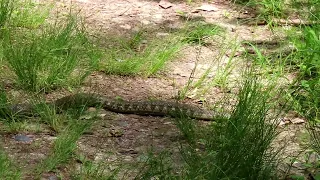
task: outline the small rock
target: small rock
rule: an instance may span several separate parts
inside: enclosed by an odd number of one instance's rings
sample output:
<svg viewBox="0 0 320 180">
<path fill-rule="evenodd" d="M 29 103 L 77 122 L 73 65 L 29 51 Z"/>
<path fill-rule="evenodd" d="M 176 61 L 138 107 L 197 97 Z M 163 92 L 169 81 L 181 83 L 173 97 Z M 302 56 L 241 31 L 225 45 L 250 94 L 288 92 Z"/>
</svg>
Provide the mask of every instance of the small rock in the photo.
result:
<svg viewBox="0 0 320 180">
<path fill-rule="evenodd" d="M 116 127 L 112 128 L 109 132 L 109 136 L 114 137 L 121 137 L 124 133 L 122 129 L 118 127 Z"/>
<path fill-rule="evenodd" d="M 318 161 L 319 163 L 320 157 L 316 152 L 312 152 L 309 156 L 308 158 L 308 162 L 315 165 Z"/>
<path fill-rule="evenodd" d="M 217 11 L 217 8 L 212 6 L 212 5 L 207 4 L 203 4 L 203 5 L 195 9 L 193 12 L 198 12 L 199 10 L 211 12 L 209 11 Z"/>
<path fill-rule="evenodd" d="M 160 32 L 156 34 L 156 37 L 159 38 L 163 38 L 169 35 L 169 33 L 162 33 Z"/>
<path fill-rule="evenodd" d="M 157 14 L 152 17 L 155 18 L 157 20 L 162 20 L 163 17 L 162 14 Z"/>
<path fill-rule="evenodd" d="M 305 120 L 300 118 L 294 118 L 290 120 L 293 124 L 300 124 L 305 123 Z"/>
<path fill-rule="evenodd" d="M 129 126 L 129 123 L 125 121 L 118 121 L 118 125 L 122 127 L 126 127 Z"/>
<path fill-rule="evenodd" d="M 303 170 L 307 168 L 301 163 L 296 161 L 291 165 L 294 167 L 300 170 Z"/>
<path fill-rule="evenodd" d="M 149 25 L 150 23 L 151 22 L 147 20 L 143 20 L 140 22 L 144 25 Z"/>
<path fill-rule="evenodd" d="M 48 180 L 58 180 L 61 179 L 56 176 L 56 175 L 52 175 L 48 177 Z"/>
<path fill-rule="evenodd" d="M 133 159 L 133 157 L 129 156 L 125 156 L 124 161 L 131 162 Z"/>
<path fill-rule="evenodd" d="M 87 111 L 90 112 L 96 112 L 98 110 L 96 108 L 92 107 L 90 107 L 90 109 L 89 107 Z"/>
<path fill-rule="evenodd" d="M 18 135 L 14 136 L 14 139 L 19 142 L 30 142 L 33 140 L 31 138 L 25 135 Z"/>
<path fill-rule="evenodd" d="M 120 27 L 124 29 L 129 30 L 132 28 L 129 24 L 123 24 L 125 25 L 120 25 Z"/>
<path fill-rule="evenodd" d="M 106 116 L 108 114 L 103 113 L 99 113 L 101 114 L 98 114 L 98 117 L 102 118 Z"/>
<path fill-rule="evenodd" d="M 276 124 L 278 121 L 278 126 L 283 126 L 289 124 L 291 121 L 287 118 L 279 118 L 276 120 Z"/>
</svg>

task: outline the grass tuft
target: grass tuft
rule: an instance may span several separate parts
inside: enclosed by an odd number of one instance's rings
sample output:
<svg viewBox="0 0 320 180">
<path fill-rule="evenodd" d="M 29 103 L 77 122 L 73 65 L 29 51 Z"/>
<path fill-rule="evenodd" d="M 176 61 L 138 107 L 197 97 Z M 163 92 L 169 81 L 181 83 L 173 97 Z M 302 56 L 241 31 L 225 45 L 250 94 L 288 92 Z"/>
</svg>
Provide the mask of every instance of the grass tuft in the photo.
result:
<svg viewBox="0 0 320 180">
<path fill-rule="evenodd" d="M 39 33 L 35 31 L 25 40 L 21 37 L 12 38 L 6 43 L 4 51 L 5 60 L 9 63 L 11 70 L 16 74 L 18 85 L 22 88 L 33 91 L 49 91 L 61 86 L 67 86 L 71 84 L 76 84 L 83 81 L 92 69 L 90 67 L 97 60 L 96 56 L 92 56 L 93 50 L 86 36 L 86 34 L 81 23 L 75 17 L 70 15 L 66 22 L 62 21 L 57 23 L 53 26 L 49 26 Z M 80 64 L 82 65 L 82 69 L 78 69 Z"/>
<path fill-rule="evenodd" d="M 182 30 L 184 35 L 182 36 L 185 36 L 182 41 L 191 44 L 202 45 L 206 45 L 207 43 L 207 41 L 206 40 L 215 35 L 221 34 L 222 30 L 223 32 L 222 28 L 216 25 L 212 24 L 207 24 L 202 22 L 198 22 L 196 23 L 188 24 L 186 28 Z"/>
<path fill-rule="evenodd" d="M 116 47 L 108 49 L 105 54 L 106 56 L 100 67 L 101 70 L 108 74 L 129 75 L 141 75 L 147 77 L 153 75 L 164 68 L 166 62 L 173 59 L 182 46 L 178 41 L 165 39 L 164 40 L 156 39 L 146 44 L 141 43 L 144 37 L 142 33 L 136 33 L 129 41 L 115 42 Z"/>
<path fill-rule="evenodd" d="M 0 28 L 2 28 L 9 23 L 9 22 L 11 18 L 12 13 L 15 6 L 14 5 L 15 1 L 13 0 L 1 0 L 0 3 Z"/>
<path fill-rule="evenodd" d="M 58 137 L 54 142 L 54 146 L 49 156 L 39 164 L 36 170 L 37 175 L 38 174 L 42 174 L 40 173 L 51 171 L 68 162 L 72 156 L 77 146 L 76 142 L 87 129 L 91 126 L 91 122 L 84 122 L 74 121 L 70 123 L 70 124 Z"/>
<path fill-rule="evenodd" d="M 21 179 L 21 175 L 20 170 L 19 171 L 7 156 L 3 150 L 4 149 L 0 148 L 0 179 L 15 180 L 19 180 Z"/>
<path fill-rule="evenodd" d="M 269 103 L 273 89 L 264 87 L 260 84 L 258 79 L 250 75 L 243 83 L 238 96 L 238 101 L 231 115 L 215 119 L 217 122 L 208 127 L 197 126 L 188 119 L 182 119 L 178 120 L 178 127 L 186 138 L 187 144 L 181 144 L 181 153 L 184 163 L 184 167 L 178 178 L 185 179 L 267 179 L 277 179 L 277 165 L 278 161 L 277 157 L 278 151 L 272 148 L 271 144 L 277 135 L 277 122 L 274 121 L 277 115 L 270 115 L 273 105 Z M 148 177 L 165 177 L 168 179 L 177 179 L 176 172 L 173 172 L 172 164 L 168 164 L 158 158 L 154 158 L 158 164 L 151 163 L 144 175 Z M 164 169 L 164 171 L 157 171 L 158 168 Z"/>
</svg>

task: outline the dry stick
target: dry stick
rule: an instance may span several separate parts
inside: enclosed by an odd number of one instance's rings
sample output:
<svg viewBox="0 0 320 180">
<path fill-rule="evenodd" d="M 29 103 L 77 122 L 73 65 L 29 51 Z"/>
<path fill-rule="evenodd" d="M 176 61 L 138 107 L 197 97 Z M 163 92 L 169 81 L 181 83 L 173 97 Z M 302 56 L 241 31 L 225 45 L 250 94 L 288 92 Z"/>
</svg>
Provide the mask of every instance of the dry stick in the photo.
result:
<svg viewBox="0 0 320 180">
<path fill-rule="evenodd" d="M 320 24 L 320 22 L 318 21 L 305 21 L 298 19 L 289 20 L 281 19 L 273 19 L 273 22 L 279 25 L 284 26 L 310 26 Z M 248 25 L 267 25 L 268 23 L 268 21 L 264 20 L 259 20 L 255 21 L 251 21 L 246 24 Z M 240 18 L 243 20 L 248 20 L 248 21 L 252 18 Z"/>
</svg>

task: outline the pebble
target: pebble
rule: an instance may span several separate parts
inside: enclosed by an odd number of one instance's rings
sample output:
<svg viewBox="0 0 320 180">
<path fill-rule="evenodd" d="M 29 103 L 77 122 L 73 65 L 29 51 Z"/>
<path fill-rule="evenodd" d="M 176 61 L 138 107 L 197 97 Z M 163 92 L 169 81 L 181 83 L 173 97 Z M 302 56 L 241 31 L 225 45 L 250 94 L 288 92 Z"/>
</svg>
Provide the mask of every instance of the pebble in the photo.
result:
<svg viewBox="0 0 320 180">
<path fill-rule="evenodd" d="M 33 140 L 31 138 L 25 135 L 18 135 L 14 136 L 14 139 L 19 142 L 30 142 Z"/>
</svg>

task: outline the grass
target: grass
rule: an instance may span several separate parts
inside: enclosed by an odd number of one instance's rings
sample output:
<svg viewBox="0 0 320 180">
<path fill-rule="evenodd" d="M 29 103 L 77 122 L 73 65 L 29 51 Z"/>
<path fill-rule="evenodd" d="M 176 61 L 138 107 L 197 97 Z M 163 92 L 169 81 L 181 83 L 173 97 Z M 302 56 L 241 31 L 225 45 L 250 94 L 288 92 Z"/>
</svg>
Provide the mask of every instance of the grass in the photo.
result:
<svg viewBox="0 0 320 180">
<path fill-rule="evenodd" d="M 31 0 L 15 0 L 15 7 L 13 11 L 12 12 L 12 20 L 11 22 L 13 26 L 26 28 L 30 29 L 34 29 L 38 28 L 45 23 L 45 20 L 49 17 L 50 9 L 54 7 L 53 6 L 49 4 L 50 5 L 40 4 L 35 2 Z"/>
<path fill-rule="evenodd" d="M 200 76 L 200 77 L 197 81 L 195 78 L 198 68 L 198 66 L 203 46 L 208 46 L 210 43 L 220 41 L 224 36 L 225 31 L 220 27 L 216 25 L 212 24 L 208 24 L 201 22 L 197 22 L 193 23 L 189 23 L 178 33 L 182 38 L 182 42 L 192 45 L 197 47 L 197 52 L 195 65 L 190 75 L 187 83 L 179 92 L 178 99 L 183 99 L 191 93 L 197 91 L 195 96 L 199 96 L 205 94 L 210 89 L 214 86 L 218 86 L 222 88 L 226 88 L 227 84 L 227 80 L 232 70 L 232 66 L 233 54 L 228 58 L 225 68 L 219 66 L 221 62 L 225 60 L 224 56 L 231 48 L 233 53 L 237 50 L 237 45 L 233 44 L 236 40 L 230 40 L 230 42 L 227 42 L 219 48 L 219 53 L 217 57 L 212 58 L 211 62 L 208 62 L 209 66 Z M 215 73 L 215 77 L 211 79 L 210 75 L 217 69 L 218 72 Z"/>
<path fill-rule="evenodd" d="M 144 37 L 142 32 L 137 32 L 128 40 L 122 40 L 116 39 L 113 43 L 113 48 L 107 49 L 106 48 L 105 57 L 101 64 L 99 69 L 103 71 L 107 74 L 130 75 L 141 75 L 147 77 L 154 75 L 160 70 L 164 70 L 163 69 L 168 61 L 173 59 L 182 46 L 182 45 L 179 41 L 171 40 L 169 42 L 169 38 L 161 39 L 155 39 L 148 41 L 146 44 L 142 42 L 147 38 Z"/>
<path fill-rule="evenodd" d="M 148 37 L 145 34 L 149 33 L 142 30 L 135 33 L 127 40 L 120 39 L 112 40 L 107 40 L 113 42 L 113 48 L 107 49 L 106 48 L 105 57 L 99 69 L 108 74 L 129 75 L 141 75 L 147 77 L 154 75 L 159 71 L 164 69 L 167 62 L 173 59 L 182 47 L 186 44 L 193 44 L 206 45 L 208 40 L 215 35 L 220 34 L 223 32 L 222 28 L 212 24 L 208 24 L 201 22 L 190 23 L 183 29 L 176 34 L 168 34 L 167 37 L 162 38 Z"/>
<path fill-rule="evenodd" d="M 110 171 L 108 168 L 108 163 L 102 162 L 98 163 L 94 163 L 94 162 L 89 160 L 82 157 L 78 159 L 81 161 L 81 167 L 79 171 L 74 172 L 72 176 L 71 175 L 71 179 L 78 180 L 83 180 L 90 179 L 97 180 L 104 179 L 109 180 L 118 179 L 116 178 L 118 171 L 118 169 L 114 170 L 114 172 L 108 172 Z"/>
<path fill-rule="evenodd" d="M 269 104 L 272 89 L 264 88 L 255 77 L 249 75 L 244 82 L 238 95 L 238 101 L 231 115 L 217 119 L 215 123 L 208 127 L 197 126 L 188 119 L 182 119 L 178 120 L 178 126 L 187 140 L 187 144 L 181 144 L 181 153 L 184 164 L 182 172 L 177 176 L 174 168 L 169 168 L 173 165 L 167 161 L 168 159 L 161 156 L 154 158 L 149 161 L 148 169 L 141 177 L 147 177 L 171 179 L 277 179 L 278 150 L 272 148 L 272 143 L 277 134 L 277 122 L 273 121 L 277 114 L 270 116 L 270 111 L 273 110 L 273 104 Z"/>
<path fill-rule="evenodd" d="M 294 42 L 298 50 L 298 51 L 294 60 L 294 64 L 296 65 L 299 70 L 299 76 L 296 82 L 297 85 L 295 91 L 294 98 L 298 103 L 298 107 L 295 108 L 305 116 L 319 123 L 320 113 L 319 109 L 320 105 L 320 98 L 319 100 L 320 93 L 319 89 L 320 75 L 319 73 L 320 69 L 320 64 L 318 60 L 320 56 L 320 41 L 319 37 L 320 35 L 319 26 L 314 27 L 306 27 L 303 31 L 303 41 L 299 41 L 299 39 L 294 40 Z"/>
<path fill-rule="evenodd" d="M 14 8 L 14 0 L 1 0 L 0 3 L 0 26 L 1 30 L 5 26 L 7 25 L 11 18 L 12 13 Z"/>
<path fill-rule="evenodd" d="M 10 66 L 10 68 L 15 74 L 17 78 L 17 83 L 21 88 L 33 91 L 49 91 L 55 88 L 75 84 L 80 84 L 92 69 L 90 67 L 97 59 L 90 54 L 94 51 L 91 47 L 82 26 L 74 16 L 69 16 L 66 22 L 59 22 L 54 25 L 44 29 L 38 34 L 37 31 L 33 31 L 31 35 L 29 35 L 30 39 L 25 40 L 21 37 L 11 38 L 6 42 L 4 50 L 4 58 Z M 81 69 L 79 69 L 79 64 L 83 65 Z"/>
<path fill-rule="evenodd" d="M 21 173 L 19 169 L 13 164 L 4 151 L 1 146 L 0 151 L 0 177 L 1 179 L 14 180 L 20 180 L 21 178 Z"/>
<path fill-rule="evenodd" d="M 208 63 L 209 67 L 202 73 L 201 72 L 200 76 L 197 80 L 195 76 L 198 66 L 199 57 L 201 52 L 201 46 L 197 56 L 197 61 L 189 77 L 188 82 L 179 92 L 179 99 L 184 99 L 192 93 L 191 96 L 199 97 L 204 94 L 205 94 L 213 88 L 211 87 L 217 87 L 223 90 L 227 90 L 230 82 L 230 76 L 236 65 L 235 64 L 234 54 L 238 49 L 239 45 L 234 42 L 237 40 L 230 40 L 225 43 L 221 46 L 219 50 L 219 54 L 215 57 Z M 226 58 L 224 54 L 230 52 L 230 56 Z M 213 73 L 214 73 L 214 77 L 211 77 Z"/>
<path fill-rule="evenodd" d="M 69 124 L 65 129 L 57 138 L 54 143 L 53 149 L 52 150 L 49 156 L 45 159 L 37 166 L 36 173 L 39 175 L 44 172 L 48 172 L 53 170 L 62 165 L 67 163 L 72 157 L 74 152 L 77 147 L 76 141 L 77 143 L 77 141 L 85 131 L 89 128 L 91 123 L 89 122 L 84 122 L 73 120 L 72 119 L 70 123 Z"/>
<path fill-rule="evenodd" d="M 182 34 L 182 41 L 188 43 L 188 44 L 201 45 L 207 45 L 207 40 L 215 36 L 216 35 L 221 35 L 223 31 L 224 32 L 222 28 L 216 25 L 212 24 L 205 23 L 200 21 L 200 22 L 191 23 L 187 23 L 187 25 L 183 28 L 185 29 L 180 30 Z"/>
<path fill-rule="evenodd" d="M 57 114 L 57 110 L 53 107 L 48 105 L 44 102 L 39 102 L 41 103 L 32 103 L 35 104 L 36 114 L 38 114 L 41 120 L 39 121 L 46 124 L 55 132 L 60 132 L 64 130 L 65 126 L 68 122 L 69 121 L 66 117 L 62 115 L 62 116 Z"/>
<path fill-rule="evenodd" d="M 319 155 L 320 153 L 320 127 L 319 129 L 320 121 L 320 93 L 319 89 L 320 77 L 320 63 L 318 60 L 320 57 L 320 36 L 319 25 L 314 25 L 314 26 L 302 28 L 302 37 L 293 37 L 293 41 L 295 44 L 298 50 L 294 59 L 294 63 L 299 71 L 298 77 L 294 83 L 294 86 L 290 89 L 294 92 L 290 94 L 292 98 L 295 103 L 295 110 L 308 119 L 308 123 L 306 127 L 309 133 L 310 139 L 310 148 Z M 309 168 L 318 169 L 320 166 L 320 160 L 318 159 L 316 163 L 307 165 Z M 319 172 L 312 172 L 317 179 L 319 176 Z M 317 15 L 320 19 L 320 10 Z"/>
</svg>

